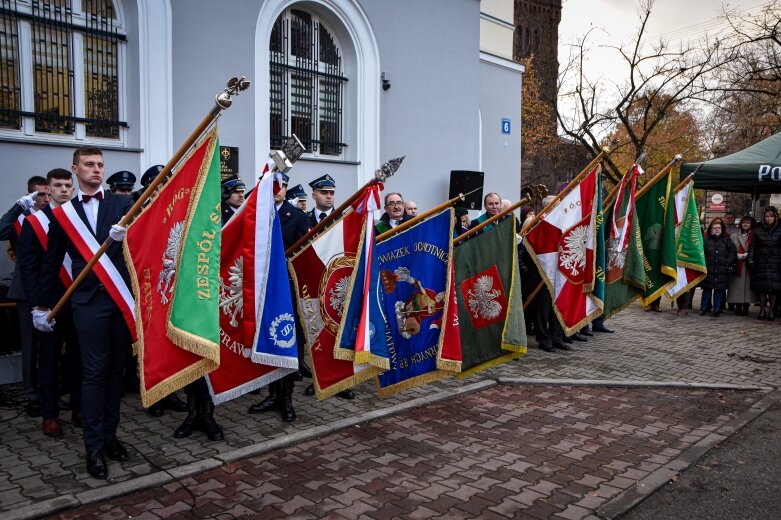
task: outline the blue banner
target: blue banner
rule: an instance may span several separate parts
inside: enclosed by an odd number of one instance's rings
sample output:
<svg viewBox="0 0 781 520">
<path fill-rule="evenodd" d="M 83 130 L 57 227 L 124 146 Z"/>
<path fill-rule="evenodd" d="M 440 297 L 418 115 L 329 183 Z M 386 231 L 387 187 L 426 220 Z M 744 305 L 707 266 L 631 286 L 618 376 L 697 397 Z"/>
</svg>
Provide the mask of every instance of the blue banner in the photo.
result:
<svg viewBox="0 0 781 520">
<path fill-rule="evenodd" d="M 253 361 L 258 357 L 262 363 L 288 368 L 298 368 L 298 354 L 292 301 L 280 221 L 277 210 L 273 208 L 274 216 L 272 224 L 267 273 L 256 273 L 256 284 L 262 283 L 261 276 L 265 276 L 266 286 L 261 314 L 258 318 L 259 326 L 256 333 Z M 259 249 L 256 254 L 265 254 L 263 250 Z M 257 244 L 258 248 L 263 248 L 265 244 Z M 264 218 L 260 213 L 257 218 Z M 253 312 L 249 308 L 244 311 Z"/>
<path fill-rule="evenodd" d="M 437 370 L 437 357 L 444 334 L 443 312 L 446 302 L 451 262 L 452 210 L 448 209 L 376 245 L 378 263 L 382 308 L 387 317 L 388 347 L 390 355 L 390 369 L 378 376 L 380 395 L 389 395 L 405 389 L 447 376 L 447 371 Z"/>
</svg>

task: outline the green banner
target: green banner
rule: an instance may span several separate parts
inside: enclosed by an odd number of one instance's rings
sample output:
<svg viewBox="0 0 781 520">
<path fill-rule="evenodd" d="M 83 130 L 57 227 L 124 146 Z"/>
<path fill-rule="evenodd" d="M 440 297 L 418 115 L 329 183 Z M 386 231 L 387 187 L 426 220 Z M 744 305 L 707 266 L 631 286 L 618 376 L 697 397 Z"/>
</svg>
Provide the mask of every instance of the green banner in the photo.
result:
<svg viewBox="0 0 781 520">
<path fill-rule="evenodd" d="M 526 353 L 527 342 L 521 293 L 520 271 L 518 266 L 515 218 L 506 218 L 495 226 L 460 244 L 454 251 L 456 278 L 455 286 L 459 311 L 458 315 L 462 349 L 462 371 L 459 377 L 465 377 L 480 370 L 514 359 Z"/>
<path fill-rule="evenodd" d="M 674 200 L 672 180 L 672 174 L 669 173 L 653 184 L 642 196 L 637 199 L 635 213 L 638 220 L 643 249 L 643 267 L 645 272 L 644 293 L 640 298 L 644 306 L 661 297 L 669 283 L 675 283 L 677 274 L 676 267 L 676 246 Z"/>
</svg>

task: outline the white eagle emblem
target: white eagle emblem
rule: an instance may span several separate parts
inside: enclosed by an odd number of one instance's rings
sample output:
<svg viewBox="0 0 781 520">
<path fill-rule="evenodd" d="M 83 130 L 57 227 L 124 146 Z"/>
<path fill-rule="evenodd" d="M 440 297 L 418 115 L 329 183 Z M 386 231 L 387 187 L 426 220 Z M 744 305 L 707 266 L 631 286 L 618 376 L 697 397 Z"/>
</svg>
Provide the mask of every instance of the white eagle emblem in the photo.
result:
<svg viewBox="0 0 781 520">
<path fill-rule="evenodd" d="M 564 237 L 564 245 L 559 247 L 559 263 L 562 268 L 570 271 L 570 275 L 574 276 L 578 274 L 580 269 L 586 266 L 587 245 L 589 236 L 589 227 L 584 225 L 575 228 L 568 235 Z"/>
<path fill-rule="evenodd" d="M 484 275 L 478 277 L 473 286 L 467 292 L 469 312 L 473 315 L 475 319 L 493 319 L 500 315 L 503 306 L 495 300 L 500 294 L 499 290 L 493 287 L 494 279 L 490 276 Z"/>
<path fill-rule="evenodd" d="M 182 237 L 183 226 L 184 222 L 180 221 L 172 225 L 169 235 L 167 245 L 162 257 L 162 268 L 159 275 L 157 290 L 160 294 L 161 304 L 166 305 L 169 303 L 171 294 L 174 288 L 174 278 L 176 273 L 177 263 Z"/>
<path fill-rule="evenodd" d="M 226 285 L 221 277 L 219 280 L 219 306 L 225 316 L 230 316 L 230 325 L 235 328 L 238 324 L 237 317 L 243 318 L 243 257 L 238 257 L 233 266 L 228 268 L 229 275 L 227 284 Z"/>
<path fill-rule="evenodd" d="M 339 317 L 341 317 L 344 310 L 344 306 L 349 288 L 350 276 L 344 276 L 335 284 L 333 288 L 329 290 L 329 299 L 331 308 L 336 312 Z"/>
<path fill-rule="evenodd" d="M 624 267 L 626 259 L 627 249 L 619 250 L 619 239 L 616 238 L 608 240 L 607 255 L 608 266 L 614 267 L 620 269 Z"/>
</svg>

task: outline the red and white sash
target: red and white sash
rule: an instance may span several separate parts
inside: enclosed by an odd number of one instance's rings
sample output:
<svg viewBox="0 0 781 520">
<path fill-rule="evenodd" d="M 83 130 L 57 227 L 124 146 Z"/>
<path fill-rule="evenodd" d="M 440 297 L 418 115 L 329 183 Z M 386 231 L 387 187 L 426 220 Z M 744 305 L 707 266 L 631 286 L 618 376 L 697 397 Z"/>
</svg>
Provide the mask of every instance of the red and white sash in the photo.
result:
<svg viewBox="0 0 781 520">
<path fill-rule="evenodd" d="M 119 308 L 128 326 L 134 342 L 137 334 L 134 312 L 134 300 L 131 292 L 116 267 L 108 256 L 103 254 L 92 269 L 108 292 L 110 296 Z M 71 241 L 75 246 L 83 258 L 87 261 L 94 257 L 100 246 L 95 237 L 78 215 L 71 201 L 53 210 L 53 214 Z"/>
<path fill-rule="evenodd" d="M 22 212 L 12 224 L 13 229 L 18 237 L 21 235 L 21 231 L 22 225 L 26 217 L 27 216 L 23 213 Z"/>
<path fill-rule="evenodd" d="M 27 217 L 28 224 L 30 224 L 44 251 L 48 249 L 48 233 L 50 222 L 49 218 L 44 211 L 39 211 Z M 65 287 L 69 288 L 73 281 L 72 268 L 72 264 L 70 256 L 66 253 L 63 260 L 63 264 L 59 273 L 60 278 Z"/>
</svg>

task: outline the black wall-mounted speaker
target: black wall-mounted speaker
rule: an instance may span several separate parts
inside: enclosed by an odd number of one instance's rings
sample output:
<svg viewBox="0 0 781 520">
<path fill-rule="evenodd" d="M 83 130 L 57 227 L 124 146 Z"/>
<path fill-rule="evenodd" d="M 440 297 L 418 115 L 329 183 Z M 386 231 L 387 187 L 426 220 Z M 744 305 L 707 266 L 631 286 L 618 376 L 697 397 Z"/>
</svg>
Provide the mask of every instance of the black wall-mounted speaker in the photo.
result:
<svg viewBox="0 0 781 520">
<path fill-rule="evenodd" d="M 466 197 L 465 201 L 458 201 L 454 207 L 462 207 L 471 210 L 481 210 L 482 206 L 484 177 L 484 173 L 476 171 L 456 170 L 452 170 L 450 175 L 449 194 L 449 200 L 461 194 L 465 194 L 477 190 Z"/>
</svg>

